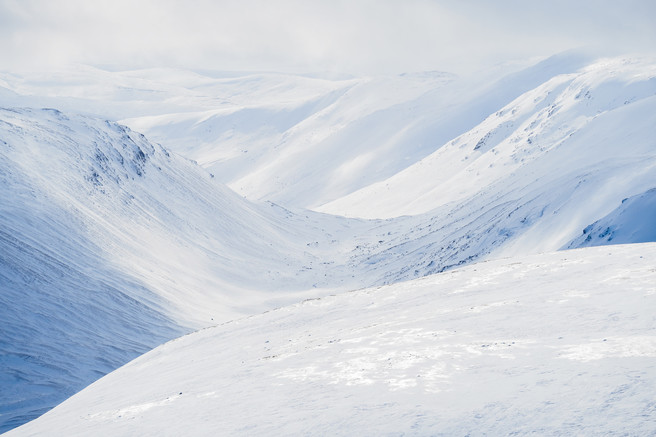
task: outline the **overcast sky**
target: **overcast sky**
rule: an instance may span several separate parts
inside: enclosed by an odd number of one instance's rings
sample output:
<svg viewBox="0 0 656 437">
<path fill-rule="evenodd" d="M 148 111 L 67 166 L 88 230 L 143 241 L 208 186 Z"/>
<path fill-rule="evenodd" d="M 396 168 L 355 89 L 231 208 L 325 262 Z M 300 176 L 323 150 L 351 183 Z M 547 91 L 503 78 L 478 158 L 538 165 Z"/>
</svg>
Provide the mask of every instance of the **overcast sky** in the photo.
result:
<svg viewBox="0 0 656 437">
<path fill-rule="evenodd" d="M 80 63 L 119 69 L 168 66 L 201 69 L 368 74 L 431 70 L 442 70 L 463 73 L 518 58 L 539 57 L 582 46 L 602 47 L 618 53 L 654 52 L 656 45 L 656 1 L 650 0 L 470 0 L 282 0 L 184 0 L 0 0 L 0 70 L 50 68 L 59 64 Z"/>
</svg>

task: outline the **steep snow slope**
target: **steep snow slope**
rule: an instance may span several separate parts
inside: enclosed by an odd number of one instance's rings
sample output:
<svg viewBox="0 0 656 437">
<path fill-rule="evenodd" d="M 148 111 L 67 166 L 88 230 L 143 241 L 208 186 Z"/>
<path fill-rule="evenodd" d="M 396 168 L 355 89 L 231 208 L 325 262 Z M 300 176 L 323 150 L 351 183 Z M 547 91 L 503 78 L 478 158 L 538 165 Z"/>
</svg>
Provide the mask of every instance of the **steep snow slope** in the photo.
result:
<svg viewBox="0 0 656 437">
<path fill-rule="evenodd" d="M 383 184 L 377 184 L 320 209 L 325 211 L 375 216 L 429 211 L 382 222 L 378 241 L 359 248 L 364 259 L 379 275 L 376 283 L 389 283 L 426 275 L 483 258 L 527 254 L 578 246 L 571 241 L 580 236 L 586 227 L 610 213 L 625 199 L 656 187 L 656 64 L 644 61 L 625 61 L 620 59 L 594 64 L 575 74 L 558 76 L 499 110 L 474 130 L 450 142 L 429 157 Z M 611 214 L 596 235 L 602 235 L 606 228 L 624 228 L 621 243 L 653 241 L 653 224 L 649 196 L 645 195 L 622 214 Z"/>
<path fill-rule="evenodd" d="M 0 330 L 0 379 L 3 394 L 0 406 L 0 428 L 5 429 L 34 417 L 100 376 L 158 344 L 189 330 L 300 300 L 305 295 L 317 296 L 339 287 L 353 288 L 362 282 L 344 267 L 351 254 L 341 243 L 356 244 L 364 221 L 328 220 L 317 214 L 299 216 L 271 204 L 253 205 L 214 180 L 205 170 L 152 144 L 143 137 L 118 124 L 92 118 L 64 114 L 56 110 L 0 109 Z"/>
<path fill-rule="evenodd" d="M 656 187 L 640 194 L 622 200 L 621 205 L 606 216 L 588 226 L 583 230 L 582 234 L 565 247 L 566 249 L 594 246 L 656 241 Z"/>
<path fill-rule="evenodd" d="M 110 242 L 103 238 L 107 232 L 97 232 L 85 213 L 94 201 L 93 193 L 107 176 L 90 167 L 94 161 L 83 160 L 69 135 L 84 137 L 84 132 L 74 132 L 70 123 L 56 125 L 64 116 L 55 111 L 22 111 L 2 110 L 0 122 L 0 288 L 0 317 L 2 334 L 0 338 L 0 384 L 2 388 L 0 411 L 0 430 L 5 430 L 34 418 L 94 380 L 160 343 L 186 331 L 168 316 L 164 301 L 144 285 L 140 278 L 125 273 L 107 253 Z M 111 152 L 123 159 L 122 178 L 134 177 L 142 162 L 135 159 L 141 148 L 136 143 L 122 139 L 109 125 L 104 127 L 121 146 Z M 107 144 L 92 146 L 88 140 L 86 154 L 109 154 Z M 80 159 L 72 168 L 65 166 Z M 63 154 L 69 162 L 61 162 Z M 52 144 L 53 137 L 61 139 Z"/>
<path fill-rule="evenodd" d="M 353 292 L 306 302 L 190 334 L 155 349 L 100 380 L 35 421 L 10 432 L 7 436 L 54 435 L 368 435 L 404 434 L 415 435 L 616 435 L 649 435 L 655 430 L 653 394 L 656 389 L 656 328 L 651 311 L 656 303 L 656 244 L 647 244 L 585 249 L 486 262 L 405 283 Z"/>
<path fill-rule="evenodd" d="M 319 209 L 323 211 L 353 216 L 382 217 L 426 212 L 426 216 L 441 217 L 442 227 L 452 223 L 460 211 L 472 218 L 483 212 L 503 215 L 496 232 L 513 237 L 505 249 L 507 254 L 558 249 L 580 233 L 584 227 L 607 214 L 625 198 L 641 193 L 656 186 L 656 140 L 653 134 L 656 129 L 656 64 L 650 61 L 614 59 L 594 64 L 577 73 L 557 76 L 496 112 L 474 129 L 448 143 L 430 156 L 386 181 L 371 186 Z M 636 219 L 647 224 L 649 219 L 638 215 Z"/>
<path fill-rule="evenodd" d="M 40 211 L 28 208 L 27 197 L 44 212 L 60 210 L 78 220 L 74 225 L 102 248 L 104 257 L 144 281 L 176 306 L 189 322 L 209 321 L 211 312 L 230 301 L 230 291 L 263 290 L 299 289 L 312 286 L 320 273 L 300 274 L 308 263 L 316 262 L 321 250 L 305 243 L 329 238 L 330 225 L 341 220 L 328 221 L 326 230 L 322 231 L 313 219 L 302 217 L 270 204 L 255 205 L 246 201 L 212 178 L 210 174 L 192 163 L 151 144 L 141 135 L 119 125 L 97 119 L 65 115 L 55 110 L 2 110 L 4 176 L 7 182 L 4 208 L 19 208 L 20 216 L 11 222 L 16 226 L 31 225 L 29 220 Z M 212 305 L 208 300 L 215 300 L 214 290 L 225 290 L 224 303 Z M 191 302 L 180 302 L 176 295 L 184 289 Z M 237 301 L 243 304 L 244 296 L 239 294 Z"/>
<path fill-rule="evenodd" d="M 574 173 L 570 176 L 577 184 L 588 175 L 603 172 L 608 177 L 620 179 L 621 172 L 631 173 L 631 166 L 642 158 L 652 159 L 655 152 L 653 133 L 655 127 L 653 106 L 656 93 L 656 63 L 652 60 L 609 59 L 597 62 L 575 73 L 558 75 L 494 112 L 478 126 L 447 143 L 430 156 L 392 177 L 322 207 L 317 210 L 353 216 L 372 217 L 391 217 L 406 214 L 418 214 L 452 202 L 468 201 L 478 195 L 482 188 L 495 184 L 508 186 L 529 185 L 545 173 Z M 636 189 L 633 195 L 645 190 Z"/>
</svg>

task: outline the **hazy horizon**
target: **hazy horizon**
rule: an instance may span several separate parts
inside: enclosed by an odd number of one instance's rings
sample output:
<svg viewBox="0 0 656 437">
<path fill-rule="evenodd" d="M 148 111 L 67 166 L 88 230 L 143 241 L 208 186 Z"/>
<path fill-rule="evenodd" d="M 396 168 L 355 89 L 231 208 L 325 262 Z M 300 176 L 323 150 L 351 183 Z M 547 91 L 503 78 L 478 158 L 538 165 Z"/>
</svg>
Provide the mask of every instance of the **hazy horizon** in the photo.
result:
<svg viewBox="0 0 656 437">
<path fill-rule="evenodd" d="M 461 74 L 522 60 L 546 57 L 563 51 L 584 47 L 610 54 L 625 53 L 653 53 L 656 46 L 656 3 L 638 0 L 617 3 L 608 1 L 559 1 L 544 3 L 511 0 L 458 2 L 420 0 L 348 1 L 216 1 L 202 0 L 190 4 L 180 1 L 103 1 L 85 2 L 77 0 L 0 0 L 0 51 L 4 70 L 46 70 L 72 64 L 83 64 L 118 70 L 160 67 L 223 71 L 274 71 L 283 73 L 362 74 L 396 74 L 404 72 L 438 70 Z"/>
</svg>

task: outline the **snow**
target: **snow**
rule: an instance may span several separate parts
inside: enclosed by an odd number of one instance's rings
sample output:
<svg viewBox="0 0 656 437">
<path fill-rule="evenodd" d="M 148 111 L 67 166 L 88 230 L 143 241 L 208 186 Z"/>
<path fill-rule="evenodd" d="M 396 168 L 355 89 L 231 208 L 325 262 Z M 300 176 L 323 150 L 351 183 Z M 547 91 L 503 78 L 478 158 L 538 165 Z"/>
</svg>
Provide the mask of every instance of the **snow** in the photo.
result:
<svg viewBox="0 0 656 437">
<path fill-rule="evenodd" d="M 329 265 L 316 261 L 341 262 L 341 245 L 311 220 L 297 217 L 271 205 L 253 205 L 220 184 L 203 169 L 148 142 L 143 136 L 115 123 L 49 110 L 1 109 L 0 117 L 0 245 L 0 317 L 3 321 L 0 349 L 2 353 L 3 423 L 13 427 L 55 405 L 94 380 L 162 342 L 198 328 L 246 314 L 257 313 L 283 303 L 292 303 L 318 292 L 313 285 L 325 278 Z M 352 275 L 331 275 L 332 286 L 323 292 L 354 287 Z M 334 258 L 322 255 L 326 248 L 334 251 Z M 355 223 L 347 232 L 359 232 Z"/>
<path fill-rule="evenodd" d="M 651 310 L 656 303 L 656 244 L 589 248 L 480 263 L 408 282 L 317 299 L 205 329 L 164 344 L 100 380 L 35 421 L 13 431 L 7 436 L 52 435 L 218 435 L 397 435 L 484 435 L 534 434 L 547 435 L 649 435 L 655 430 L 653 395 L 656 385 L 656 333 Z"/>
<path fill-rule="evenodd" d="M 656 87 L 656 67 L 652 59 L 632 60 L 619 58 L 598 61 L 577 72 L 557 75 L 496 111 L 476 127 L 438 148 L 434 153 L 388 179 L 364 188 L 352 194 L 317 208 L 321 211 L 349 216 L 383 218 L 427 212 L 451 202 L 474 203 L 482 188 L 494 184 L 505 185 L 499 191 L 509 191 L 518 186 L 528 186 L 537 183 L 543 190 L 548 184 L 539 177 L 550 177 L 555 173 L 571 179 L 558 184 L 584 184 L 590 176 L 604 172 L 604 179 L 616 179 L 626 183 L 634 169 L 630 158 L 652 160 L 654 151 L 653 131 L 656 124 L 652 116 Z M 552 191 L 562 192 L 564 187 L 552 185 Z M 631 124 L 631 132 L 626 132 L 627 124 Z M 617 168 L 609 169 L 611 160 Z M 640 186 L 647 190 L 648 181 Z M 595 197 L 601 190 L 588 196 Z"/>
<path fill-rule="evenodd" d="M 168 69 L 154 69 L 142 71 L 110 72 L 88 67 L 52 74 L 0 74 L 14 91 L 31 99 L 19 101 L 18 105 L 55 107 L 64 110 L 82 111 L 121 122 L 165 147 L 199 163 L 232 189 L 252 200 L 268 200 L 290 207 L 317 207 L 392 176 L 430 154 L 443 144 L 473 128 L 487 117 L 516 98 L 558 74 L 573 73 L 590 61 L 590 55 L 570 52 L 552 57 L 522 70 L 502 69 L 473 78 L 459 77 L 443 72 L 410 73 L 397 76 L 330 79 L 271 73 L 202 74 Z"/>
<path fill-rule="evenodd" d="M 656 197 L 656 187 L 645 192 L 622 200 L 622 204 L 606 216 L 583 229 L 582 235 L 573 240 L 566 248 L 573 248 L 615 244 L 635 243 L 656 241 Z"/>
<path fill-rule="evenodd" d="M 0 73 L 0 330 L 0 431 L 29 421 L 111 371 L 107 377 L 56 410 L 16 432 L 52 425 L 54 434 L 83 433 L 147 434 L 160 418 L 163 433 L 180 434 L 167 417 L 189 416 L 201 434 L 225 426 L 225 433 L 304 433 L 344 433 L 352 428 L 372 433 L 591 433 L 594 420 L 606 419 L 603 430 L 615 433 L 621 412 L 640 435 L 648 428 L 646 394 L 653 389 L 649 364 L 654 344 L 647 311 L 653 290 L 653 245 L 618 246 L 544 254 L 564 248 L 654 241 L 656 70 L 654 60 L 622 58 L 595 60 L 570 52 L 505 76 L 496 73 L 475 83 L 440 72 L 383 77 L 327 79 L 278 74 L 201 74 L 167 68 L 116 73 L 83 66 L 54 75 Z M 221 323 L 163 346 L 116 372 L 111 372 L 167 340 Z M 143 418 L 143 428 L 123 424 L 123 418 Z M 142 365 L 155 374 L 128 373 Z M 220 424 L 210 411 L 225 411 Z M 602 367 L 584 371 L 581 363 Z"/>
</svg>

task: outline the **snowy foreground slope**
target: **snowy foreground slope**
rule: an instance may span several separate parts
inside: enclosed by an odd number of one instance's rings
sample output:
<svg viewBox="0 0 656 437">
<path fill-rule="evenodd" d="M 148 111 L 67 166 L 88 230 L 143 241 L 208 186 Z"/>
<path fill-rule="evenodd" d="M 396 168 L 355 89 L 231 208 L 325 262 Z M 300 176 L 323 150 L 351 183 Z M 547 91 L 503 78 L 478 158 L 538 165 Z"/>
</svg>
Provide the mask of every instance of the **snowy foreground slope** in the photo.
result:
<svg viewBox="0 0 656 437">
<path fill-rule="evenodd" d="M 656 243 L 580 249 L 485 262 L 404 283 L 316 299 L 196 332 L 161 346 L 108 375 L 38 419 L 7 434 L 11 436 L 48 435 L 423 435 L 650 435 L 656 432 L 656 328 L 653 312 L 656 302 Z"/>
</svg>

